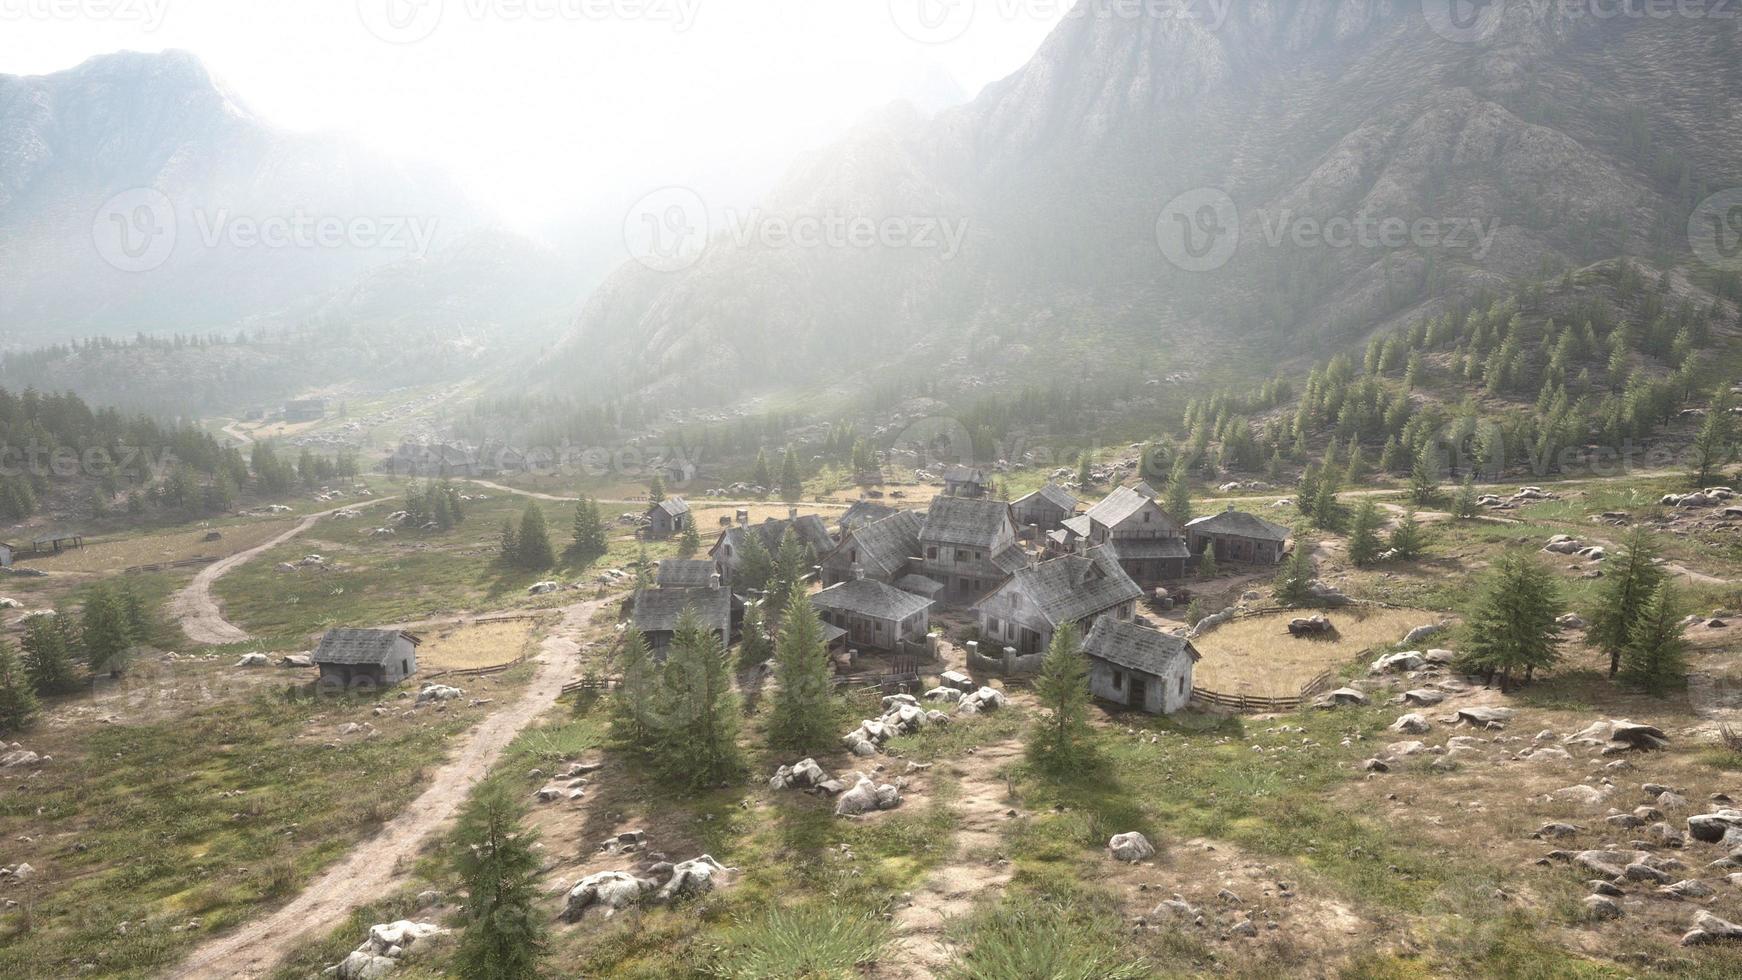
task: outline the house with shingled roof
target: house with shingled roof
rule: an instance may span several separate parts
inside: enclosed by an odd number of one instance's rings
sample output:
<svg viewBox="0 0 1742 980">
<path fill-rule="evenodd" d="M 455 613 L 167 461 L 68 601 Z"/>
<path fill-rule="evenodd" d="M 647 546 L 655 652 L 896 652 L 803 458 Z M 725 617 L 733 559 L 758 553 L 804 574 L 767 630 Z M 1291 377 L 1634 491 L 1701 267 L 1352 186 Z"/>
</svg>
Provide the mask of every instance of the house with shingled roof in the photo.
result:
<svg viewBox="0 0 1742 980">
<path fill-rule="evenodd" d="M 860 499 L 849 506 L 839 519 L 837 523 L 840 538 L 844 538 L 852 531 L 900 512 L 900 508 L 869 499 Z"/>
<path fill-rule="evenodd" d="M 820 580 L 826 586 L 854 580 L 856 567 L 862 570 L 865 578 L 891 584 L 905 575 L 920 555 L 919 537 L 922 526 L 921 515 L 908 511 L 898 511 L 889 516 L 846 533 L 839 544 L 820 563 Z"/>
<path fill-rule="evenodd" d="M 704 588 L 720 585 L 719 573 L 713 561 L 704 559 L 680 559 L 672 558 L 659 560 L 656 564 L 656 585 L 660 588 Z"/>
<path fill-rule="evenodd" d="M 1009 580 L 974 606 L 986 652 L 992 654 L 1002 647 L 1014 648 L 1019 656 L 1042 653 L 1048 648 L 1059 625 L 1074 624 L 1082 635 L 1104 616 L 1122 621 L 1132 619 L 1143 590 L 1125 573 L 1111 549 L 1103 546 L 1079 554 L 1061 556 L 1017 570 Z"/>
<path fill-rule="evenodd" d="M 930 628 L 930 612 L 934 604 L 932 600 L 869 578 L 857 578 L 830 586 L 810 596 L 810 601 L 825 625 L 845 631 L 847 644 L 853 648 L 900 652 L 903 643 L 922 644 Z"/>
<path fill-rule="evenodd" d="M 984 471 L 977 467 L 958 464 L 953 464 L 945 468 L 943 475 L 944 493 L 949 496 L 972 498 L 976 499 L 990 496 L 991 484 Z"/>
<path fill-rule="evenodd" d="M 771 558 L 777 558 L 787 529 L 793 530 L 811 562 L 817 561 L 834 550 L 836 543 L 823 519 L 815 514 L 799 515 L 796 507 L 789 506 L 787 519 L 769 518 L 758 524 L 750 524 L 746 513 L 741 511 L 739 523 L 720 532 L 708 554 L 726 581 L 734 580 L 742 566 L 748 535 L 756 535 Z"/>
<path fill-rule="evenodd" d="M 327 631 L 310 659 L 320 670 L 319 683 L 344 688 L 389 686 L 400 682 L 418 671 L 416 650 L 422 640 L 415 635 L 401 630 L 340 628 Z"/>
<path fill-rule="evenodd" d="M 1057 484 L 1049 482 L 1040 488 L 1014 501 L 1011 505 L 1012 517 L 1019 530 L 1037 528 L 1043 533 L 1060 528 L 1064 521 L 1075 516 L 1079 503 L 1076 497 Z"/>
<path fill-rule="evenodd" d="M 1195 519 L 1184 525 L 1192 555 L 1200 555 L 1210 551 L 1218 562 L 1226 561 L 1273 565 L 1281 562 L 1292 533 L 1290 528 L 1235 509 L 1231 504 L 1225 511 Z"/>
<path fill-rule="evenodd" d="M 1092 696 L 1152 714 L 1173 714 L 1190 703 L 1195 666 L 1201 655 L 1184 636 L 1106 617 L 1097 621 L 1084 641 L 1083 652 L 1089 663 L 1089 685 Z"/>
<path fill-rule="evenodd" d="M 693 611 L 702 627 L 718 636 L 722 649 L 730 644 L 732 597 L 728 589 L 716 585 L 712 587 L 690 588 L 658 588 L 637 590 L 632 597 L 631 627 L 641 632 L 656 660 L 663 662 L 685 610 Z"/>
<path fill-rule="evenodd" d="M 1009 505 L 1001 501 L 960 497 L 938 496 L 932 500 L 920 532 L 921 559 L 919 573 L 944 585 L 939 597 L 944 604 L 969 604 L 1003 583 L 1012 573 L 1028 564 L 1029 558 L 1017 541 Z"/>
<path fill-rule="evenodd" d="M 1077 548 L 1111 546 L 1128 575 L 1141 586 L 1147 588 L 1162 582 L 1184 578 L 1190 563 L 1190 554 L 1181 526 L 1153 499 L 1129 487 L 1119 487 L 1085 513 L 1087 534 L 1073 542 Z"/>
<path fill-rule="evenodd" d="M 694 519 L 687 501 L 680 497 L 669 497 L 650 506 L 645 515 L 648 521 L 646 528 L 647 536 L 653 538 L 667 538 L 682 532 L 689 522 Z"/>
</svg>

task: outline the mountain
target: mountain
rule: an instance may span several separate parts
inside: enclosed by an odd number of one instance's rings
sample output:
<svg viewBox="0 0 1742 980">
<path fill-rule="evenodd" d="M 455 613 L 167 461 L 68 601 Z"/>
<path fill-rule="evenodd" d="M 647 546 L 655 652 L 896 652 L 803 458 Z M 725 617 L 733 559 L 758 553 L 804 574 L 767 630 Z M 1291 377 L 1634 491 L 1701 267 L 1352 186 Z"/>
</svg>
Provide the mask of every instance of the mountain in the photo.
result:
<svg viewBox="0 0 1742 980">
<path fill-rule="evenodd" d="M 593 295 L 546 371 L 549 381 L 587 379 L 599 393 L 699 402 L 882 373 L 995 390 L 1038 377 L 1158 374 L 1244 360 L 1271 369 L 1291 353 L 1317 352 L 1516 281 L 1629 254 L 1687 264 L 1689 215 L 1709 191 L 1742 183 L 1742 73 L 1735 19 L 1565 16 L 1566 6 L 1514 0 L 1485 7 L 1479 33 L 1457 31 L 1434 0 L 1283 0 L 1184 5 L 1191 16 L 1128 16 L 1151 5 L 1083 0 L 1019 72 L 933 118 L 894 106 L 836 145 L 798 163 L 761 209 L 762 218 L 868 217 L 911 229 L 966 226 L 959 253 L 940 248 L 794 247 L 714 219 L 706 248 L 672 272 L 627 264 Z"/>
</svg>

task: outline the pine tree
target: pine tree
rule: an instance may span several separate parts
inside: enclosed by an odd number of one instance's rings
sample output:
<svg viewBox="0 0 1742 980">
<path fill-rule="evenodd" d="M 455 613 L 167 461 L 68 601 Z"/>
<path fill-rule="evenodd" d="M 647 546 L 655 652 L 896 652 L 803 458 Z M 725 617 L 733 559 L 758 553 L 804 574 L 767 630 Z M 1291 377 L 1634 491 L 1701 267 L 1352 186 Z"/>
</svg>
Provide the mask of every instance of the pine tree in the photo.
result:
<svg viewBox="0 0 1742 980">
<path fill-rule="evenodd" d="M 1338 500 L 1339 487 L 1337 478 L 1334 472 L 1327 471 L 1321 477 L 1311 507 L 1312 521 L 1316 527 L 1327 530 L 1334 530 L 1341 524 L 1341 510 Z"/>
<path fill-rule="evenodd" d="M 746 602 L 745 614 L 742 622 L 738 656 L 740 670 L 754 669 L 769 660 L 773 655 L 773 644 L 768 634 L 763 604 L 758 601 Z"/>
<path fill-rule="evenodd" d="M 1200 578 L 1207 580 L 1216 578 L 1219 574 L 1219 568 L 1214 552 L 1214 545 L 1205 548 L 1199 558 L 1197 572 Z"/>
<path fill-rule="evenodd" d="M 1412 560 L 1421 556 L 1428 545 L 1427 532 L 1420 522 L 1414 509 L 1407 509 L 1389 536 L 1388 547 L 1399 560 Z"/>
<path fill-rule="evenodd" d="M 1367 468 L 1362 448 L 1359 444 L 1353 444 L 1350 449 L 1349 458 L 1344 477 L 1344 483 L 1351 486 L 1359 486 L 1367 478 Z"/>
<path fill-rule="evenodd" d="M 1094 482 L 1092 466 L 1093 454 L 1085 450 L 1079 455 L 1079 464 L 1076 477 L 1079 487 L 1086 488 L 1092 486 Z"/>
<path fill-rule="evenodd" d="M 92 587 L 86 597 L 83 609 L 80 637 L 90 670 L 94 673 L 108 673 L 112 676 L 119 676 L 126 668 L 135 639 L 130 630 L 126 610 L 119 596 L 108 586 L 100 584 Z"/>
<path fill-rule="evenodd" d="M 57 613 L 33 616 L 26 621 L 25 635 L 22 642 L 24 667 L 36 692 L 43 695 L 64 694 L 77 689 L 81 684 L 73 660 L 73 638 L 70 634 L 70 624 L 65 617 Z"/>
<path fill-rule="evenodd" d="M 683 528 L 680 534 L 678 546 L 678 552 L 681 557 L 687 558 L 692 557 L 699 552 L 701 545 L 700 537 L 695 521 L 692 519 L 683 521 Z"/>
<path fill-rule="evenodd" d="M 741 530 L 739 550 L 739 566 L 734 574 L 733 587 L 753 591 L 761 591 L 769 589 L 775 576 L 774 558 L 769 553 L 760 533 L 753 526 Z"/>
<path fill-rule="evenodd" d="M 31 724 L 39 713 L 40 705 L 32 681 L 9 641 L 0 636 L 0 733 L 19 731 Z"/>
<path fill-rule="evenodd" d="M 759 450 L 753 466 L 751 482 L 754 487 L 761 488 L 764 492 L 773 485 L 769 461 L 765 450 Z"/>
<path fill-rule="evenodd" d="M 1189 468 L 1183 459 L 1175 465 L 1167 490 L 1165 510 L 1174 521 L 1182 525 L 1193 518 L 1190 487 Z"/>
<path fill-rule="evenodd" d="M 808 552 L 800 540 L 795 528 L 789 524 L 782 537 L 776 559 L 774 580 L 769 586 L 778 608 L 784 608 L 784 603 L 792 596 L 805 594 L 803 583 L 810 572 Z"/>
<path fill-rule="evenodd" d="M 522 569 L 536 571 L 547 569 L 555 564 L 556 559 L 553 547 L 549 539 L 542 510 L 536 502 L 529 502 L 521 518 L 516 536 L 516 564 Z"/>
<path fill-rule="evenodd" d="M 603 555 L 608 551 L 609 543 L 605 526 L 596 502 L 583 495 L 577 503 L 574 521 L 572 552 L 576 557 L 584 561 L 590 561 Z"/>
<path fill-rule="evenodd" d="M 518 538 L 512 518 L 504 517 L 501 523 L 499 533 L 499 545 L 500 559 L 504 564 L 511 565 L 517 564 L 519 555 Z"/>
<path fill-rule="evenodd" d="M 645 636 L 640 630 L 631 629 L 626 632 L 618 656 L 619 681 L 611 702 L 609 720 L 611 736 L 615 743 L 626 750 L 641 753 L 648 752 L 650 737 L 654 730 L 654 712 L 660 681 L 659 670 L 650 653 Z"/>
<path fill-rule="evenodd" d="M 1296 528 L 1294 535 L 1294 549 L 1283 565 L 1274 586 L 1275 599 L 1281 604 L 1287 606 L 1300 606 L 1312 602 L 1315 573 L 1312 555 L 1317 543 L 1307 540 L 1305 533 L 1306 529 L 1302 526 Z"/>
<path fill-rule="evenodd" d="M 736 742 L 739 708 L 718 636 L 701 625 L 693 610 L 686 609 L 680 616 L 662 675 L 652 762 L 654 770 L 666 781 L 696 788 L 712 786 L 741 772 L 742 762 Z"/>
<path fill-rule="evenodd" d="M 455 953 L 453 969 L 457 975 L 478 980 L 530 980 L 538 976 L 538 961 L 545 948 L 544 914 L 539 908 L 538 878 L 543 859 L 537 846 L 538 834 L 522 826 L 523 808 L 501 783 L 490 782 L 483 785 L 461 811 L 454 833 L 453 866 L 468 895 L 462 909 L 464 928 Z"/>
<path fill-rule="evenodd" d="M 1283 479 L 1283 459 L 1279 448 L 1278 449 L 1273 451 L 1266 466 L 1265 475 L 1266 481 L 1273 485 L 1280 485 Z"/>
<path fill-rule="evenodd" d="M 1606 562 L 1597 602 L 1591 611 L 1586 637 L 1589 643 L 1607 653 L 1610 659 L 1609 674 L 1613 678 L 1620 670 L 1624 651 L 1630 643 L 1633 626 L 1640 620 L 1643 610 L 1665 580 L 1664 572 L 1657 563 L 1658 551 L 1649 533 L 1641 526 L 1630 531 L 1621 554 L 1611 558 Z"/>
<path fill-rule="evenodd" d="M 1654 694 L 1661 695 L 1681 684 L 1686 676 L 1686 644 L 1682 636 L 1681 614 L 1673 583 L 1667 580 L 1658 585 L 1635 619 L 1629 632 L 1629 640 L 1622 657 L 1621 680 Z"/>
<path fill-rule="evenodd" d="M 1466 637 L 1463 660 L 1469 667 L 1500 678 L 1502 692 L 1508 690 L 1515 671 L 1528 675 L 1553 666 L 1558 660 L 1556 615 L 1559 607 L 1558 589 L 1551 572 L 1543 565 L 1518 553 L 1507 553 L 1498 558 L 1466 616 Z"/>
<path fill-rule="evenodd" d="M 772 746 L 805 753 L 821 751 L 835 743 L 832 703 L 833 681 L 824 641 L 821 621 L 801 589 L 788 597 L 779 637 L 775 645 L 775 679 L 778 686 L 769 723 L 769 737 Z"/>
<path fill-rule="evenodd" d="M 649 483 L 649 504 L 657 504 L 663 502 L 666 498 L 666 491 L 662 477 L 656 471 L 651 477 Z"/>
<path fill-rule="evenodd" d="M 654 586 L 654 564 L 649 557 L 645 542 L 638 544 L 637 556 L 633 564 L 633 569 L 636 589 L 646 589 Z"/>
<path fill-rule="evenodd" d="M 1692 444 L 1692 461 L 1695 468 L 1695 479 L 1701 487 L 1710 486 L 1719 477 L 1721 469 L 1729 463 L 1733 449 L 1733 428 L 1729 409 L 1731 405 L 1727 391 L 1721 388 L 1714 396 L 1704 421 Z"/>
<path fill-rule="evenodd" d="M 1429 505 L 1438 497 L 1443 467 L 1438 448 L 1432 440 L 1423 444 L 1414 461 L 1411 473 L 1411 497 L 1419 505 Z"/>
<path fill-rule="evenodd" d="M 797 459 L 797 451 L 789 444 L 783 454 L 780 483 L 781 498 L 789 502 L 799 500 L 803 492 L 802 478 Z"/>
<path fill-rule="evenodd" d="M 1029 756 L 1037 765 L 1055 772 L 1079 770 L 1089 754 L 1091 731 L 1087 718 L 1090 699 L 1087 661 L 1081 652 L 1080 640 L 1075 626 L 1067 621 L 1056 629 L 1034 686 L 1041 707 L 1050 714 L 1033 727 L 1028 744 Z"/>
<path fill-rule="evenodd" d="M 1452 513 L 1457 518 L 1467 520 L 1476 517 L 1480 510 L 1473 476 L 1465 478 L 1452 504 Z"/>
<path fill-rule="evenodd" d="M 1358 567 L 1364 567 L 1376 560 L 1382 549 L 1382 545 L 1378 532 L 1381 523 L 1377 506 L 1370 498 L 1362 498 L 1353 515 L 1347 548 L 1350 561 Z"/>
</svg>

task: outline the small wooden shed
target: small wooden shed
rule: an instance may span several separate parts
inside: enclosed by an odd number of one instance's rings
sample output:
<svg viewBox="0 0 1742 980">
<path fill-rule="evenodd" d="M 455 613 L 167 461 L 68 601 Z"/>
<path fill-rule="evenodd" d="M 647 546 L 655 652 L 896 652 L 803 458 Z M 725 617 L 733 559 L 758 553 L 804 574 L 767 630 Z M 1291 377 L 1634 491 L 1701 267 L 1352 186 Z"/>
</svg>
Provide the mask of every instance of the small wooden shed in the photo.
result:
<svg viewBox="0 0 1742 980">
<path fill-rule="evenodd" d="M 418 671 L 416 651 L 422 639 L 408 632 L 395 630 L 339 628 L 327 631 L 311 659 L 320 671 L 320 683 L 345 687 L 366 686 L 390 686 L 401 682 Z"/>
</svg>

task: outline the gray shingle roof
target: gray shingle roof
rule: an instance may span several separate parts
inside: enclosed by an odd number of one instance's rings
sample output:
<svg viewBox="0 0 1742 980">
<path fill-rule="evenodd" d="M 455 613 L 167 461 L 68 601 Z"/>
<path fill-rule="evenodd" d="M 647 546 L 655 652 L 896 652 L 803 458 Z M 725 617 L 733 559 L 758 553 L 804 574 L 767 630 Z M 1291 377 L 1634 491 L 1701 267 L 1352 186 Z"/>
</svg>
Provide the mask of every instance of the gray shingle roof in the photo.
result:
<svg viewBox="0 0 1742 980">
<path fill-rule="evenodd" d="M 931 578 L 917 574 L 907 574 L 896 580 L 893 584 L 899 589 L 929 598 L 934 596 L 945 588 L 943 584 Z"/>
<path fill-rule="evenodd" d="M 1179 537 L 1166 537 L 1149 539 L 1137 538 L 1115 538 L 1108 541 L 1106 546 L 1114 549 L 1120 560 L 1131 560 L 1182 559 L 1191 557 L 1186 540 Z"/>
<path fill-rule="evenodd" d="M 1092 528 L 1092 521 L 1089 515 L 1085 514 L 1068 519 L 1062 522 L 1062 526 L 1079 537 L 1088 537 Z"/>
<path fill-rule="evenodd" d="M 1136 492 L 1150 499 L 1156 499 L 1160 497 L 1160 493 L 1152 486 L 1145 481 L 1140 480 L 1129 488 Z"/>
<path fill-rule="evenodd" d="M 834 550 L 835 542 L 822 518 L 816 514 L 799 515 L 796 521 L 788 519 L 768 519 L 759 524 L 731 527 L 722 532 L 722 539 L 732 545 L 735 557 L 743 552 L 745 532 L 755 532 L 769 554 L 776 557 L 787 529 L 793 527 L 800 541 L 807 549 L 814 560 Z M 716 541 L 715 550 L 720 546 Z"/>
<path fill-rule="evenodd" d="M 921 542 L 976 546 L 988 549 L 1004 529 L 1011 527 L 1009 505 L 1000 501 L 958 497 L 938 496 L 931 501 L 920 536 Z"/>
<path fill-rule="evenodd" d="M 693 609 L 704 628 L 719 630 L 728 629 L 730 621 L 731 599 L 729 590 L 722 588 L 664 588 L 639 590 L 634 594 L 632 620 L 635 627 L 644 632 L 674 631 L 685 608 Z"/>
<path fill-rule="evenodd" d="M 895 574 L 908 560 L 919 555 L 921 522 L 920 516 L 910 511 L 901 511 L 856 529 L 844 537 L 839 547 L 856 549 L 858 563 L 868 571 L 886 576 Z"/>
<path fill-rule="evenodd" d="M 1096 621 L 1085 641 L 1083 649 L 1085 654 L 1135 671 L 1155 676 L 1163 675 L 1177 658 L 1189 656 L 1194 663 L 1200 658 L 1198 651 L 1183 636 L 1167 633 L 1108 617 L 1103 617 Z"/>
<path fill-rule="evenodd" d="M 662 559 L 657 564 L 657 585 L 661 588 L 708 588 L 712 577 L 716 572 L 716 566 L 712 561 L 697 559 Z"/>
<path fill-rule="evenodd" d="M 837 584 L 810 596 L 811 605 L 819 610 L 853 613 L 879 619 L 898 621 L 930 608 L 934 601 L 871 579 L 860 579 Z"/>
<path fill-rule="evenodd" d="M 1120 487 L 1111 492 L 1108 496 L 1087 511 L 1087 516 L 1097 523 L 1109 528 L 1115 527 L 1149 504 L 1152 499 L 1128 487 Z"/>
<path fill-rule="evenodd" d="M 1041 498 L 1065 511 L 1067 515 L 1074 514 L 1079 502 L 1076 497 L 1055 483 L 1049 482 L 1037 490 L 1018 499 L 1014 504 L 1021 504 L 1033 498 Z"/>
<path fill-rule="evenodd" d="M 875 522 L 899 512 L 900 508 L 867 499 L 854 502 L 842 515 L 838 523 L 843 529 L 849 531 Z"/>
<path fill-rule="evenodd" d="M 943 474 L 943 479 L 947 482 L 971 483 L 984 485 L 988 482 L 984 473 L 980 468 L 959 464 L 952 464 L 946 468 Z"/>
<path fill-rule="evenodd" d="M 682 497 L 669 497 L 653 506 L 674 517 L 690 513 L 690 507 Z"/>
<path fill-rule="evenodd" d="M 1007 574 L 1012 573 L 1030 564 L 1029 554 L 1018 544 L 1013 542 L 992 556 L 992 563 Z"/>
<path fill-rule="evenodd" d="M 1188 529 L 1202 533 L 1230 535 L 1263 540 L 1285 541 L 1293 534 L 1290 528 L 1241 511 L 1230 510 L 1196 519 L 1185 524 Z"/>
<path fill-rule="evenodd" d="M 1029 596 L 1049 622 L 1056 626 L 1063 623 L 1076 622 L 1141 597 L 1142 591 L 1119 565 L 1106 547 L 1092 549 L 1085 555 L 1067 555 L 1020 569 L 993 596 L 1009 589 L 1019 589 Z"/>
<path fill-rule="evenodd" d="M 415 645 L 421 642 L 415 635 L 397 630 L 339 628 L 327 631 L 311 659 L 314 663 L 385 665 L 391 658 L 394 646 L 401 637 L 409 639 Z"/>
</svg>

